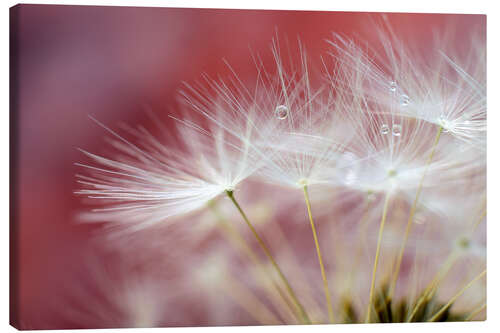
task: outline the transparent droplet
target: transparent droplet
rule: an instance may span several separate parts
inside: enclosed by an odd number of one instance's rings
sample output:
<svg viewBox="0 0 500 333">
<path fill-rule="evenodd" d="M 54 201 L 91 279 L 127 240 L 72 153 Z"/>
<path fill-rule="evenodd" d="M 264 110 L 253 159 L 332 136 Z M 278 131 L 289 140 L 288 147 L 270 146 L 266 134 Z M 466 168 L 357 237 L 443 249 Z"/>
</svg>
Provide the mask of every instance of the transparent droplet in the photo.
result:
<svg viewBox="0 0 500 333">
<path fill-rule="evenodd" d="M 392 132 L 393 136 L 399 137 L 401 134 L 402 130 L 402 126 L 399 124 L 394 124 L 392 128 Z"/>
<path fill-rule="evenodd" d="M 385 135 L 389 133 L 389 126 L 387 124 L 383 124 L 380 129 L 381 133 Z"/>
<path fill-rule="evenodd" d="M 404 107 L 409 105 L 410 101 L 409 96 L 408 96 L 404 94 L 400 96 L 400 102 L 401 106 L 403 106 Z"/>
<path fill-rule="evenodd" d="M 395 81 L 391 81 L 389 84 L 389 89 L 391 92 L 395 92 L 397 87 L 397 83 Z"/>
<path fill-rule="evenodd" d="M 275 110 L 275 116 L 279 119 L 283 119 L 287 118 L 288 114 L 288 110 L 287 106 L 283 105 L 278 105 Z"/>
<path fill-rule="evenodd" d="M 366 198 L 368 202 L 372 202 L 375 201 L 376 197 L 376 194 L 372 191 L 368 190 L 370 191 L 367 191 L 367 196 Z"/>
</svg>

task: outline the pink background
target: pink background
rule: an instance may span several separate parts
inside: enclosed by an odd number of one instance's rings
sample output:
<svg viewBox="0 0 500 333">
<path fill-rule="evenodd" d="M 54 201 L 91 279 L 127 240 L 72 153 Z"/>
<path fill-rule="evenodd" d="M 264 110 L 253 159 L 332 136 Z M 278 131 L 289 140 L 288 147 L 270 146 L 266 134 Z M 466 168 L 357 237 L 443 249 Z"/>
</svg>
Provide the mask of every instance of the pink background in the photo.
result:
<svg viewBox="0 0 500 333">
<path fill-rule="evenodd" d="M 75 223 L 77 212 L 88 209 L 73 192 L 78 188 L 74 175 L 80 170 L 72 164 L 83 158 L 76 148 L 99 152 L 105 132 L 88 118 L 89 113 L 112 128 L 120 122 L 131 124 L 145 120 L 145 108 L 150 108 L 162 118 L 175 111 L 175 100 L 182 81 L 193 82 L 204 72 L 212 76 L 229 72 L 222 59 L 227 59 L 241 78 L 255 74 L 250 57 L 250 49 L 270 60 L 269 46 L 277 28 L 280 38 L 288 37 L 293 43 L 299 35 L 314 62 L 329 49 L 325 41 L 333 31 L 369 41 L 377 37 L 369 25 L 370 15 L 362 13 L 144 8 L 75 6 L 22 5 L 11 9 L 17 12 L 17 26 L 11 26 L 18 32 L 18 87 L 18 96 L 17 123 L 12 144 L 18 155 L 14 162 L 18 178 L 12 181 L 18 195 L 10 199 L 17 203 L 10 223 L 17 226 L 12 253 L 18 265 L 12 273 L 15 280 L 13 319 L 23 328 L 63 328 L 100 326 L 99 322 L 74 323 L 61 316 L 48 305 L 63 302 L 65 290 L 74 280 L 72 267 L 78 266 L 88 247 L 88 241 L 98 226 Z M 425 48 L 434 32 L 456 21 L 465 31 L 470 24 L 485 24 L 485 16 L 389 14 L 388 20 L 401 38 L 408 38 Z M 370 16 L 380 20 L 379 14 Z"/>
</svg>

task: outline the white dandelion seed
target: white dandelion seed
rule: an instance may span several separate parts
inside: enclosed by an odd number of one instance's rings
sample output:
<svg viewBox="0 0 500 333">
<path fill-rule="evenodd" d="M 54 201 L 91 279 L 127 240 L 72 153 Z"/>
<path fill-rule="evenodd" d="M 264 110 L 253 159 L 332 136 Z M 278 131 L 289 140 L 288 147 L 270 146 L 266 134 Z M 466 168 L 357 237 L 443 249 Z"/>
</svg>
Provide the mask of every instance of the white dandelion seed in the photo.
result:
<svg viewBox="0 0 500 333">
<path fill-rule="evenodd" d="M 267 133 L 267 137 L 257 143 L 269 156 L 273 163 L 269 163 L 258 172 L 265 181 L 283 186 L 300 189 L 304 187 L 319 184 L 333 184 L 335 168 L 343 157 L 350 140 L 354 137 L 354 133 L 346 120 L 337 112 L 335 98 L 321 85 L 314 87 L 311 83 L 306 52 L 301 50 L 301 67 L 290 73 L 285 70 L 285 66 L 281 61 L 279 51 L 274 44 L 273 52 L 275 56 L 277 71 L 277 81 L 271 86 L 280 108 L 287 108 L 287 117 L 276 122 L 275 128 Z"/>
<path fill-rule="evenodd" d="M 367 105 L 374 103 L 386 106 L 378 112 L 392 112 L 407 117 L 424 120 L 442 128 L 444 132 L 452 135 L 456 138 L 479 149 L 485 150 L 486 130 L 486 65 L 484 36 L 476 33 L 468 37 L 474 42 L 465 60 L 454 60 L 454 49 L 444 47 L 443 42 L 436 42 L 433 57 L 427 57 L 421 51 L 409 47 L 389 33 L 381 33 L 380 42 L 386 52 L 384 56 L 363 50 L 352 41 L 337 36 L 330 43 L 334 48 L 333 56 L 340 65 L 341 77 L 335 84 L 339 89 L 347 89 L 350 93 L 365 95 Z"/>
<path fill-rule="evenodd" d="M 236 76 L 229 83 L 208 81 L 208 88 L 197 88 L 189 87 L 191 92 L 184 94 L 191 106 L 210 121 L 237 136 L 244 142 L 251 142 L 250 148 L 264 161 L 263 166 L 258 171 L 259 176 L 267 182 L 304 190 L 308 211 L 310 216 L 310 206 L 306 187 L 314 184 L 331 183 L 334 178 L 333 167 L 342 155 L 349 138 L 353 136 L 353 132 L 349 132 L 345 123 L 333 123 L 334 113 L 331 109 L 332 97 L 321 86 L 317 87 L 311 84 L 307 57 L 300 44 L 300 66 L 296 67 L 293 63 L 283 63 L 278 42 L 274 41 L 272 48 L 275 62 L 275 69 L 273 73 L 267 72 L 260 58 L 254 58 L 257 68 L 257 79 L 254 89 L 246 88 Z M 330 319 L 333 322 L 331 304 L 323 265 L 319 257 L 325 287 Z M 250 124 L 247 131 L 243 131 L 234 125 L 240 123 Z M 310 217 L 315 242 L 317 247 L 316 232 Z"/>
<path fill-rule="evenodd" d="M 220 128 L 205 129 L 187 120 L 183 120 L 178 123 L 178 129 L 185 140 L 173 149 L 142 127 L 129 130 L 137 143 L 133 143 L 100 123 L 113 137 L 111 144 L 115 150 L 115 155 L 108 158 L 81 150 L 93 162 L 86 164 L 80 163 L 76 164 L 89 170 L 89 175 L 78 175 L 78 181 L 84 188 L 75 193 L 94 199 L 105 207 L 94 209 L 94 220 L 114 222 L 133 231 L 167 221 L 169 218 L 192 212 L 203 207 L 209 202 L 226 191 L 231 191 L 257 169 L 260 164 L 246 144 L 231 137 Z"/>
<path fill-rule="evenodd" d="M 372 280 L 372 284 L 366 318 L 369 322 L 372 306 L 373 292 L 384 226 L 390 205 L 390 201 L 396 198 L 413 203 L 409 219 L 408 226 L 412 223 L 420 192 L 423 186 L 426 174 L 428 180 L 432 179 L 433 185 L 440 186 L 433 177 L 434 172 L 448 174 L 447 168 L 453 169 L 456 159 L 448 152 L 438 149 L 439 140 L 442 130 L 438 129 L 436 134 L 436 125 L 416 117 L 409 117 L 397 111 L 400 107 L 401 99 L 397 92 L 397 84 L 392 84 L 378 95 L 376 101 L 366 86 L 371 84 L 370 79 L 356 71 L 351 77 L 351 84 L 341 89 L 341 97 L 347 110 L 345 113 L 351 117 L 353 123 L 358 125 L 356 140 L 351 143 L 350 149 L 355 156 L 363 156 L 356 165 L 355 169 L 347 170 L 343 177 L 345 186 L 365 192 L 385 192 L 385 197 L 377 244 Z M 401 252 L 398 261 L 402 256 L 407 236 L 405 235 Z M 399 268 L 398 262 L 395 275 L 397 279 Z M 405 94 L 404 104 L 410 103 Z M 470 170 L 471 166 L 460 171 L 464 172 Z M 439 174 L 438 180 L 446 178 Z M 459 174 L 455 168 L 455 176 Z M 393 289 L 391 285 L 391 294 Z"/>
</svg>

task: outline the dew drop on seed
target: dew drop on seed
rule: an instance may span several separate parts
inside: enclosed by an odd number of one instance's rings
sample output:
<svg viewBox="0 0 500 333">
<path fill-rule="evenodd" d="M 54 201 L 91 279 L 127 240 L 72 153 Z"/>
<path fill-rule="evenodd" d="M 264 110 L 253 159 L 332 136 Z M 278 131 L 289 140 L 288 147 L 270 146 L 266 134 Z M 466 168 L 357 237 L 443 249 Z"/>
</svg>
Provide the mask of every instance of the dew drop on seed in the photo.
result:
<svg viewBox="0 0 500 333">
<path fill-rule="evenodd" d="M 409 97 L 406 95 L 404 94 L 400 96 L 400 102 L 401 106 L 403 106 L 404 107 L 409 105 L 410 101 Z"/>
<path fill-rule="evenodd" d="M 392 132 L 393 136 L 399 137 L 401 135 L 402 127 L 400 124 L 394 124 L 392 128 Z"/>
<path fill-rule="evenodd" d="M 281 119 L 286 119 L 288 115 L 288 108 L 284 105 L 278 105 L 275 110 L 275 114 L 276 118 Z"/>
<path fill-rule="evenodd" d="M 395 92 L 396 91 L 397 85 L 395 81 L 391 81 L 389 84 L 389 89 L 391 92 Z"/>
<path fill-rule="evenodd" d="M 384 135 L 388 134 L 389 132 L 389 126 L 387 124 L 383 124 L 380 129 L 381 133 Z"/>
</svg>

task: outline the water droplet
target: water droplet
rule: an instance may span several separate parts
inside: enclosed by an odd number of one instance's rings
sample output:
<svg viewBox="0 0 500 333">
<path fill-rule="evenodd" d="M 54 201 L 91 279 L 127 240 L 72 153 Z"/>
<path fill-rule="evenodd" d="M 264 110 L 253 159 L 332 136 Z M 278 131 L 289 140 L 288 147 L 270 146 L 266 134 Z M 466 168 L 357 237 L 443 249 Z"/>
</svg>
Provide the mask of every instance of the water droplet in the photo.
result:
<svg viewBox="0 0 500 333">
<path fill-rule="evenodd" d="M 284 105 L 278 105 L 275 110 L 275 115 L 277 118 L 282 120 L 283 119 L 287 118 L 288 114 L 288 107 Z"/>
<path fill-rule="evenodd" d="M 369 190 L 368 192 L 367 190 L 367 196 L 366 198 L 368 202 L 372 202 L 375 201 L 376 197 L 376 195 L 373 191 Z"/>
<path fill-rule="evenodd" d="M 395 81 L 391 81 L 389 84 L 389 89 L 391 92 L 395 92 L 397 87 L 397 83 Z"/>
<path fill-rule="evenodd" d="M 400 124 L 394 124 L 392 128 L 392 132 L 393 136 L 399 137 L 401 135 L 402 127 Z"/>
<path fill-rule="evenodd" d="M 389 133 L 389 126 L 387 124 L 383 124 L 380 129 L 381 133 L 385 135 Z"/>
<path fill-rule="evenodd" d="M 404 107 L 409 105 L 410 101 L 409 96 L 408 96 L 404 94 L 400 96 L 400 102 L 401 106 L 403 106 Z"/>
</svg>

